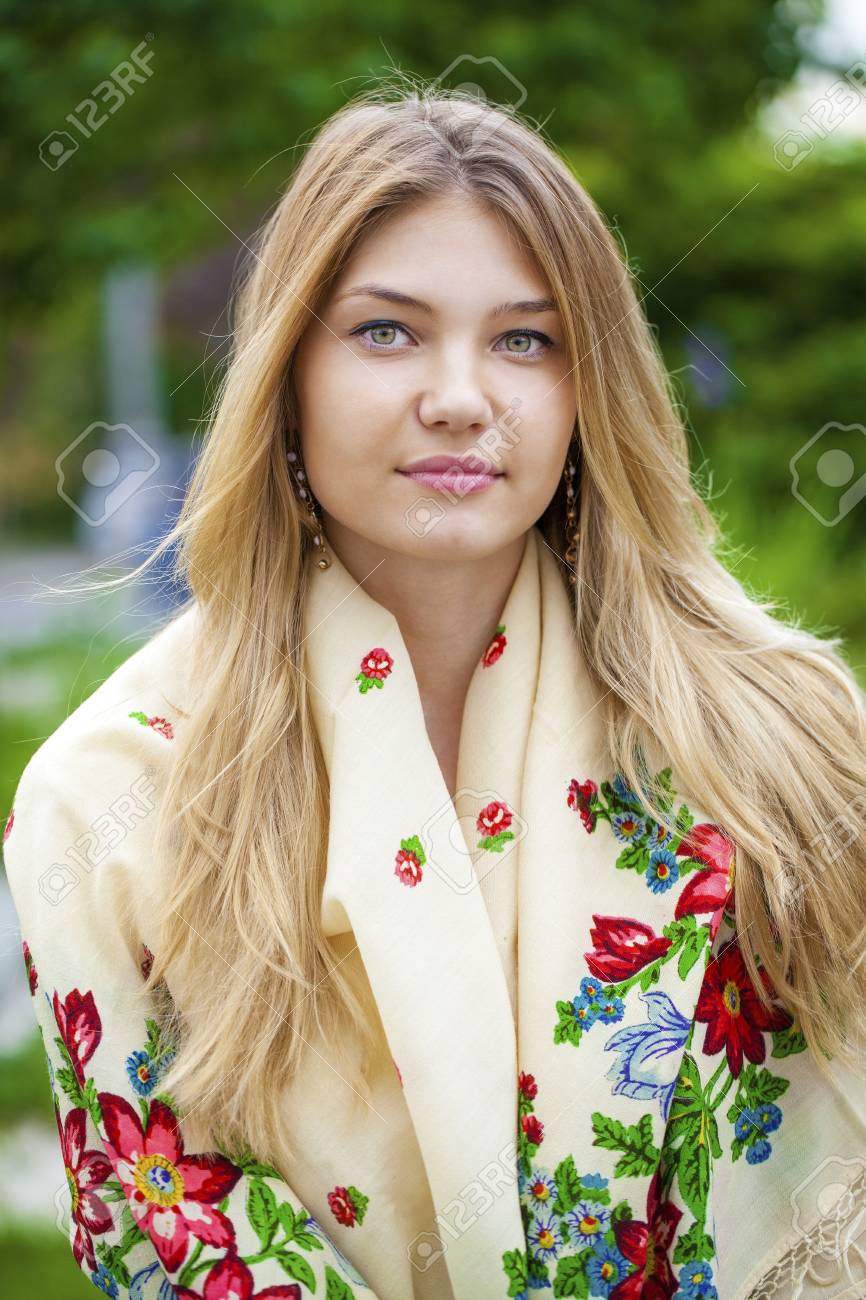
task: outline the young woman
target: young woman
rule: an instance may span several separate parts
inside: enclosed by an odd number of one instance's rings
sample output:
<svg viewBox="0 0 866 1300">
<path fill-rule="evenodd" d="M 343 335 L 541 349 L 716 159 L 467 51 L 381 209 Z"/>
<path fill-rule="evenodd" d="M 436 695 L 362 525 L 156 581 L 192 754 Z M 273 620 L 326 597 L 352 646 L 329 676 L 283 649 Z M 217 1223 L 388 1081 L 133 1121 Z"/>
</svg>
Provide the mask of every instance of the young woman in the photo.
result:
<svg viewBox="0 0 866 1300">
<path fill-rule="evenodd" d="M 71 1201 L 70 1234 L 75 1260 L 107 1295 L 149 1299 L 304 1296 L 439 1300 L 552 1295 L 637 1300 L 853 1295 L 865 1274 L 866 758 L 863 698 L 835 642 L 816 639 L 749 596 L 717 559 L 712 517 L 690 480 L 684 433 L 620 252 L 589 197 L 545 139 L 515 116 L 462 96 L 412 89 L 361 96 L 324 125 L 266 226 L 237 297 L 232 359 L 172 544 L 194 599 L 67 718 L 25 767 L 7 828 L 6 855 L 37 1019 L 43 1032 Z"/>
</svg>

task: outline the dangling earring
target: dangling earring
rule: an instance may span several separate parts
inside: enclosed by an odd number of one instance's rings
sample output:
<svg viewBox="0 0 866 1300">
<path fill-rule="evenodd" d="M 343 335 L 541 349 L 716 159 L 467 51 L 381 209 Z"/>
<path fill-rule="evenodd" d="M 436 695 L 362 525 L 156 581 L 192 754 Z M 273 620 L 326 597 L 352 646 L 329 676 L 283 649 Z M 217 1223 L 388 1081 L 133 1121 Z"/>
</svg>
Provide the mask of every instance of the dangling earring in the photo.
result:
<svg viewBox="0 0 866 1300">
<path fill-rule="evenodd" d="M 318 568 L 323 570 L 330 567 L 331 560 L 325 545 L 321 521 L 317 513 L 315 500 L 308 486 L 305 472 L 295 451 L 291 450 L 287 452 L 289 468 L 296 485 L 296 494 L 307 511 L 313 530 L 313 543 L 316 550 Z"/>
<path fill-rule="evenodd" d="M 577 520 L 576 497 L 574 487 L 574 479 L 577 469 L 576 465 L 569 454 L 564 471 L 564 476 L 566 487 L 566 523 L 565 527 L 567 546 L 565 557 L 565 561 L 568 568 L 568 580 L 572 586 L 576 583 L 576 572 L 577 550 L 580 534 L 580 530 Z"/>
</svg>

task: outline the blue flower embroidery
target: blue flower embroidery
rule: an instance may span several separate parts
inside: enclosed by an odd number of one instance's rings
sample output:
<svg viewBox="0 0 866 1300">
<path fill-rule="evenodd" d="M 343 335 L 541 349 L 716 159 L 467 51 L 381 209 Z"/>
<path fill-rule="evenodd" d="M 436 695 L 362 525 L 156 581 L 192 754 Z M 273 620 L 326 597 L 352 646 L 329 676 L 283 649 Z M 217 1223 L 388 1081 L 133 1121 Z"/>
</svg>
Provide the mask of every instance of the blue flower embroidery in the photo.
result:
<svg viewBox="0 0 866 1300">
<path fill-rule="evenodd" d="M 679 866 L 675 855 L 667 847 L 653 849 L 650 854 L 648 867 L 646 873 L 646 882 L 649 888 L 655 893 L 668 891 L 679 878 Z"/>
<path fill-rule="evenodd" d="M 573 1239 L 577 1244 L 584 1245 L 591 1244 L 593 1240 L 603 1235 L 610 1223 L 610 1212 L 602 1207 L 586 1200 L 582 1200 L 577 1205 L 566 1217 L 566 1221 L 571 1231 Z"/>
<path fill-rule="evenodd" d="M 613 1289 L 627 1275 L 630 1265 L 618 1249 L 601 1240 L 596 1242 L 593 1252 L 587 1259 L 586 1271 L 590 1284 L 590 1293 L 594 1296 L 608 1297 Z"/>
<path fill-rule="evenodd" d="M 708 1262 L 700 1261 L 693 1261 L 684 1265 L 679 1274 L 679 1288 L 675 1294 L 674 1300 L 718 1300 L 718 1294 L 713 1282 L 713 1272 L 712 1267 Z"/>
<path fill-rule="evenodd" d="M 605 1076 L 615 1081 L 611 1092 L 639 1100 L 658 1098 L 662 1117 L 666 1121 L 674 1093 L 682 1053 L 692 1025 L 677 1009 L 667 993 L 658 990 L 637 994 L 649 1007 L 649 1023 L 621 1028 L 605 1044 L 605 1051 L 615 1051 L 619 1058 Z"/>
</svg>

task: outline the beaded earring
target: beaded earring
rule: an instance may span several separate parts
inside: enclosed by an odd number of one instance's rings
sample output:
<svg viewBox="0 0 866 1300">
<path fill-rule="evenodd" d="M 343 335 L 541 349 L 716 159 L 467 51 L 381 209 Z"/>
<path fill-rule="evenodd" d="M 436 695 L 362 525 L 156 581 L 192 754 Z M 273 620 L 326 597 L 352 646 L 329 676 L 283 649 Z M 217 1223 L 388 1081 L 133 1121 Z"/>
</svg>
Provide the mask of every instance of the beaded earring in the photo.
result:
<svg viewBox="0 0 866 1300">
<path fill-rule="evenodd" d="M 295 483 L 295 492 L 301 504 L 306 510 L 313 529 L 313 541 L 317 556 L 316 562 L 319 569 L 327 569 L 331 562 L 324 540 L 321 521 L 317 512 L 317 505 L 311 490 L 297 452 L 290 450 L 287 454 L 289 468 Z"/>
<path fill-rule="evenodd" d="M 577 466 L 569 454 L 564 471 L 564 476 L 566 487 L 566 524 L 565 528 L 567 544 L 565 562 L 568 568 L 568 579 L 571 585 L 575 585 L 576 577 L 577 550 L 580 534 L 580 530 L 577 520 L 576 496 L 574 488 L 574 479 L 577 470 Z"/>
</svg>

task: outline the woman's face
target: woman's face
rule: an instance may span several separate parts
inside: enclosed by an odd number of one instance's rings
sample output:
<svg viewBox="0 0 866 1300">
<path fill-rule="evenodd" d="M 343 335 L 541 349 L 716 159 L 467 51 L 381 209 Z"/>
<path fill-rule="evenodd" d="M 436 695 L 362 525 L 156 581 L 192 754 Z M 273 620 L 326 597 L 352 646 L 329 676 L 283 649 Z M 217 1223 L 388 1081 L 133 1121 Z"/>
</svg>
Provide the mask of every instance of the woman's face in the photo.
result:
<svg viewBox="0 0 866 1300">
<path fill-rule="evenodd" d="M 320 505 L 326 535 L 348 549 L 358 538 L 396 553 L 443 560 L 487 556 L 514 541 L 537 521 L 557 489 L 576 418 L 573 375 L 548 284 L 502 220 L 475 202 L 462 196 L 441 198 L 398 210 L 363 241 L 332 287 L 317 320 L 313 317 L 295 353 L 295 370 L 302 452 L 309 483 Z M 447 458 L 424 472 L 406 472 L 431 457 Z"/>
</svg>

